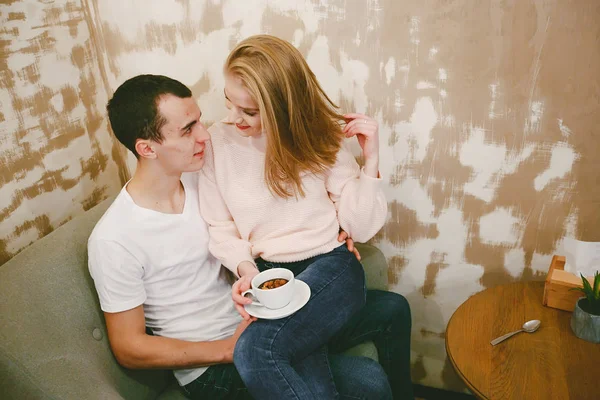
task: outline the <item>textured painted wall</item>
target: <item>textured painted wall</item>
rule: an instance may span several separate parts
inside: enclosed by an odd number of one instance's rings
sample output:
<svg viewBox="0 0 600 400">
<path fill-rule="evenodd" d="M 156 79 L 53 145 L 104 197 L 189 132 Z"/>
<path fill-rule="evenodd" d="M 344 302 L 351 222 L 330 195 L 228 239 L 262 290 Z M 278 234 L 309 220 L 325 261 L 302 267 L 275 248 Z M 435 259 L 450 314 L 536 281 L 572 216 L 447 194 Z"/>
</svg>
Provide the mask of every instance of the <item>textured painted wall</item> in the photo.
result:
<svg viewBox="0 0 600 400">
<path fill-rule="evenodd" d="M 390 207 L 389 221 L 374 242 L 384 251 L 390 263 L 390 288 L 407 296 L 413 309 L 413 378 L 421 384 L 460 390 L 461 386 L 446 359 L 443 340 L 446 323 L 459 304 L 474 293 L 494 285 L 522 279 L 543 279 L 552 254 L 559 250 L 563 236 L 600 241 L 600 179 L 598 175 L 600 144 L 595 131 L 600 109 L 600 2 L 580 0 L 453 0 L 368 0 L 286 1 L 238 0 L 89 0 L 84 2 L 99 59 L 88 58 L 76 70 L 99 87 L 103 70 L 109 93 L 127 78 L 140 73 L 162 73 L 179 79 L 192 88 L 208 121 L 224 116 L 222 64 L 233 44 L 254 33 L 272 33 L 290 41 L 302 51 L 328 93 L 347 111 L 366 112 L 380 120 L 382 168 Z M 105 155 L 107 163 L 115 159 L 112 144 L 86 132 L 87 144 L 70 153 L 71 165 L 79 165 L 79 157 L 94 159 L 94 154 Z M 96 95 L 103 98 L 69 119 L 82 121 L 102 113 L 106 95 Z M 57 196 L 44 202 L 46 208 L 70 198 L 58 184 L 47 193 Z M 2 96 L 25 97 L 26 89 L 11 89 L 2 78 Z M 7 154 L 24 151 L 15 139 L 1 142 Z M 52 40 L 49 50 L 35 50 L 49 57 L 64 53 Z M 37 156 L 20 157 L 22 168 L 35 169 Z M 34 186 L 39 178 L 22 174 L 21 181 Z M 33 124 L 33 116 L 46 114 L 33 110 L 22 119 Z M 10 66 L 13 75 L 33 62 Z M 94 49 L 86 35 L 83 47 L 90 55 Z M 17 40 L 10 29 L 2 28 L 10 43 Z M 48 66 L 36 64 L 35 71 L 42 75 Z M 82 170 L 76 179 L 92 181 Z M 88 188 L 103 186 L 97 178 Z M 76 46 L 65 45 L 69 55 Z M 0 121 L 7 123 L 4 107 Z M 17 188 L 7 189 L 11 197 Z"/>
<path fill-rule="evenodd" d="M 86 12 L 80 1 L 4 1 L 0 8 L 0 265 L 24 247 L 119 189 L 121 185 L 117 165 L 123 157 L 108 133 L 104 109 L 107 99 L 106 86 L 103 81 L 96 54 Z"/>
</svg>

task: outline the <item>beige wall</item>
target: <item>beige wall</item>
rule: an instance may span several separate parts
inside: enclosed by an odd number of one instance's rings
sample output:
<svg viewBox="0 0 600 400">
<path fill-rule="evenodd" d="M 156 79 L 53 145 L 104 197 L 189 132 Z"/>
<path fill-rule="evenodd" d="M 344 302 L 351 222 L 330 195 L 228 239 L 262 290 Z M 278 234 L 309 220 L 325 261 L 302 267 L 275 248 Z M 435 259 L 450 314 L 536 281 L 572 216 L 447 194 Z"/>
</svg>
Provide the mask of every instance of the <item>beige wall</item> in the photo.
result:
<svg viewBox="0 0 600 400">
<path fill-rule="evenodd" d="M 107 99 L 107 89 L 96 53 L 87 11 L 79 0 L 50 2 L 34 1 L 4 1 L 0 8 L 0 120 L 0 265 L 21 249 L 119 189 L 123 177 L 117 166 L 123 157 L 108 133 L 104 109 Z"/>
<path fill-rule="evenodd" d="M 1 6 L 2 25 L 12 27 L 1 33 L 6 53 L 0 86 L 3 164 L 2 197 L 2 254 L 5 259 L 31 240 L 115 190 L 125 175 L 123 163 L 107 133 L 102 109 L 108 95 L 124 80 L 138 73 L 160 73 L 179 79 L 192 88 L 208 121 L 223 116 L 221 65 L 234 43 L 254 33 L 272 33 L 290 41 L 303 52 L 328 93 L 347 111 L 366 112 L 380 120 L 382 168 L 390 207 L 388 222 L 375 241 L 390 261 L 390 289 L 406 295 L 413 309 L 413 378 L 421 384 L 454 389 L 462 388 L 446 359 L 443 340 L 446 322 L 461 302 L 486 287 L 521 279 L 543 279 L 552 254 L 559 252 L 563 236 L 600 241 L 600 190 L 599 165 L 600 142 L 595 131 L 600 109 L 600 3 L 592 0 L 454 0 L 305 1 L 217 0 L 203 1 L 91 0 L 58 6 L 29 1 Z M 25 8 L 58 9 L 43 16 L 19 13 Z"/>
</svg>

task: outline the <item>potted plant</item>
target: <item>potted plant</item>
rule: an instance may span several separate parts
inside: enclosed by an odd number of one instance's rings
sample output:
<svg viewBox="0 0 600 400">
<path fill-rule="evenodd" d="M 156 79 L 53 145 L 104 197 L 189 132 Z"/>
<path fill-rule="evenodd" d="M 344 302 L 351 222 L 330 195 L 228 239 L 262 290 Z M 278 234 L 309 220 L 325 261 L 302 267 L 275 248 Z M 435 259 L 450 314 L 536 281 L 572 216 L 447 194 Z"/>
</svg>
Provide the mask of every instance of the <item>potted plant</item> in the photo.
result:
<svg viewBox="0 0 600 400">
<path fill-rule="evenodd" d="M 576 336 L 587 341 L 594 343 L 600 343 L 600 274 L 597 270 L 594 276 L 593 285 L 581 274 L 583 283 L 583 287 L 570 289 L 581 291 L 586 296 L 580 298 L 577 302 L 571 320 L 571 327 Z"/>
</svg>

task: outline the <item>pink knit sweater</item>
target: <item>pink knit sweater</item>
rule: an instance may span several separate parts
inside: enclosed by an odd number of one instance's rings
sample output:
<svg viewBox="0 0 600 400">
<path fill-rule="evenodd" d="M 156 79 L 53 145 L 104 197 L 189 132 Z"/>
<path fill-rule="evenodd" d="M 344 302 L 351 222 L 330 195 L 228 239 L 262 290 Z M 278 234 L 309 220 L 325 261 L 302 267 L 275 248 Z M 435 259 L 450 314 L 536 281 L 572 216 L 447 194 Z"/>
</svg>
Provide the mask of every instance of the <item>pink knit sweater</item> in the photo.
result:
<svg viewBox="0 0 600 400">
<path fill-rule="evenodd" d="M 210 239 L 209 249 L 228 269 L 237 274 L 237 267 L 241 261 L 253 261 L 258 257 L 275 262 L 289 262 L 298 261 L 329 252 L 341 244 L 337 240 L 340 225 L 356 242 L 365 242 L 372 238 L 383 226 L 387 213 L 387 203 L 381 187 L 381 180 L 367 176 L 360 168 L 351 152 L 342 147 L 334 166 L 324 174 L 318 175 L 306 173 L 302 178 L 305 193 L 304 197 L 282 199 L 271 194 L 264 181 L 265 135 L 257 138 L 239 136 L 233 124 L 218 122 L 209 129 L 212 142 L 205 150 L 205 165 L 199 175 L 200 210 L 209 227 Z"/>
</svg>

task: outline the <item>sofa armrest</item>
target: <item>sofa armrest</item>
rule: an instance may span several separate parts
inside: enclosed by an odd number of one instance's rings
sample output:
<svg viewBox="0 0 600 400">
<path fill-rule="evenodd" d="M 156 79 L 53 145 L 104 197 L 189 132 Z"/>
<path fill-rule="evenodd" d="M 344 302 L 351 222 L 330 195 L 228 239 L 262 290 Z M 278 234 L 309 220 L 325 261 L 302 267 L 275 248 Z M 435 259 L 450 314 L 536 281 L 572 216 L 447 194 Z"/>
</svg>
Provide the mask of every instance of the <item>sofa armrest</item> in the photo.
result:
<svg viewBox="0 0 600 400">
<path fill-rule="evenodd" d="M 361 255 L 361 262 L 364 268 L 367 287 L 369 289 L 387 290 L 388 286 L 388 267 L 386 258 L 380 250 L 372 245 L 356 243 L 356 247 Z"/>
</svg>

